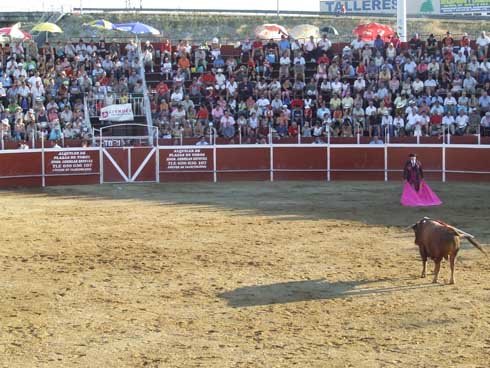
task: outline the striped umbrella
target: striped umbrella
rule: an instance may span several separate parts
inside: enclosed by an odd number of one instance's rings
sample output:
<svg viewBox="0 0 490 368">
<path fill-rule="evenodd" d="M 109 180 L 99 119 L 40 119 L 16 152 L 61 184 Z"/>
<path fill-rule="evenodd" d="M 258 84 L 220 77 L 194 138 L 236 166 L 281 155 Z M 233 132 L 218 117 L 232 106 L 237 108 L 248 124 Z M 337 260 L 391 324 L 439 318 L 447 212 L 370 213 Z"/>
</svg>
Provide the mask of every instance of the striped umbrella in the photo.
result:
<svg viewBox="0 0 490 368">
<path fill-rule="evenodd" d="M 88 26 L 103 29 L 108 30 L 112 30 L 114 29 L 114 25 L 110 22 L 106 20 L 102 19 L 98 19 L 87 23 L 84 23 L 84 26 Z"/>
</svg>

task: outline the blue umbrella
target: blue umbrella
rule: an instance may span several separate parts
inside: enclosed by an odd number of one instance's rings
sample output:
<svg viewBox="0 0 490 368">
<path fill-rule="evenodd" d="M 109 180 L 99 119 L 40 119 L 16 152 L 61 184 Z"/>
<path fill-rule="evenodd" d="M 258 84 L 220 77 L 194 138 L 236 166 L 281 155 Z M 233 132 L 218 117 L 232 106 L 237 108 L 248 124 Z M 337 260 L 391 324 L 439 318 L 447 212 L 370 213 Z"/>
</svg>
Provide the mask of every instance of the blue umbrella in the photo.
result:
<svg viewBox="0 0 490 368">
<path fill-rule="evenodd" d="M 130 32 L 134 34 L 143 34 L 160 35 L 160 32 L 156 29 L 148 25 L 141 23 L 137 22 L 135 23 L 128 23 L 114 24 L 114 29 L 121 31 Z"/>
</svg>

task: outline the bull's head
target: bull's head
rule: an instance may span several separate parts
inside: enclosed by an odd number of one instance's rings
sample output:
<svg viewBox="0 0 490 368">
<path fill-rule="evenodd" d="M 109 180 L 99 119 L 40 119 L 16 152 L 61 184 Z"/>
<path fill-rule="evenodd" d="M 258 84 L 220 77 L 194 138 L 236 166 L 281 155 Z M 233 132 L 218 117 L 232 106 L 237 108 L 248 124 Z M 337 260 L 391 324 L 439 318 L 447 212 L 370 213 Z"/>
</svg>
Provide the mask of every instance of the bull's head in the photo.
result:
<svg viewBox="0 0 490 368">
<path fill-rule="evenodd" d="M 411 229 L 415 231 L 416 232 L 419 225 L 420 225 L 431 219 L 428 217 L 424 217 L 417 222 L 403 229 L 405 230 L 409 230 Z"/>
</svg>

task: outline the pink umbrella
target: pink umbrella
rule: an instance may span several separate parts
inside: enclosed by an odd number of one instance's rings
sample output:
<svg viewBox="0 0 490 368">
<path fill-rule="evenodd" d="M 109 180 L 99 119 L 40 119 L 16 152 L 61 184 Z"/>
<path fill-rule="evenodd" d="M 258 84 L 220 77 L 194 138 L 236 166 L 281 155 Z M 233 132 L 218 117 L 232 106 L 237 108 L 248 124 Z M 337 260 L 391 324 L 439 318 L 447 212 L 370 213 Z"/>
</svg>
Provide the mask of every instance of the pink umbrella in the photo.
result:
<svg viewBox="0 0 490 368">
<path fill-rule="evenodd" d="M 394 34 L 394 30 L 390 26 L 377 23 L 370 23 L 368 24 L 362 24 L 356 27 L 352 32 L 356 35 L 360 35 L 363 41 L 374 41 L 379 34 L 385 42 L 389 41 Z"/>
<path fill-rule="evenodd" d="M 28 33 L 19 29 L 20 28 L 14 27 L 3 27 L 5 28 L 0 28 L 0 36 L 8 36 L 13 39 L 21 39 L 23 40 L 32 39 L 32 36 Z"/>
</svg>

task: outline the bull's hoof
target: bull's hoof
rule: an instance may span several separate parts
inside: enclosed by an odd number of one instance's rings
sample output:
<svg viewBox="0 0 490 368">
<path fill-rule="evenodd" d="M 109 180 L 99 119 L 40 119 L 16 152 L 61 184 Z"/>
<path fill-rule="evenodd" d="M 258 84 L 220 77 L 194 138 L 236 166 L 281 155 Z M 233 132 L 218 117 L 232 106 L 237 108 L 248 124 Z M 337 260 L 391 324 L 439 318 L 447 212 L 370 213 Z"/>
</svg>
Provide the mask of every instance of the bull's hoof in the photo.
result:
<svg viewBox="0 0 490 368">
<path fill-rule="evenodd" d="M 421 278 L 426 278 L 426 274 L 424 273 L 422 273 L 420 277 Z"/>
<path fill-rule="evenodd" d="M 438 282 L 437 278 L 436 280 L 435 278 L 432 282 L 433 284 L 437 284 Z"/>
<path fill-rule="evenodd" d="M 455 284 L 455 280 L 454 279 L 449 281 L 449 285 L 454 285 Z"/>
</svg>

